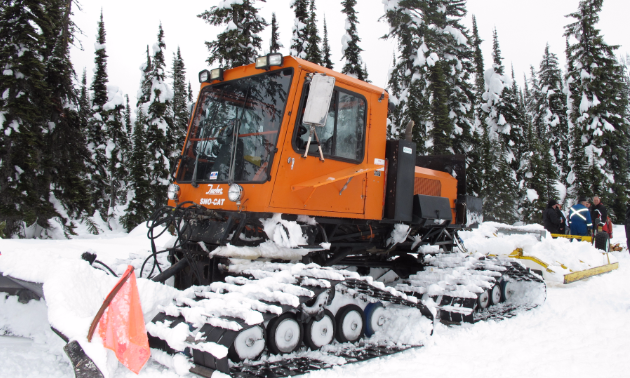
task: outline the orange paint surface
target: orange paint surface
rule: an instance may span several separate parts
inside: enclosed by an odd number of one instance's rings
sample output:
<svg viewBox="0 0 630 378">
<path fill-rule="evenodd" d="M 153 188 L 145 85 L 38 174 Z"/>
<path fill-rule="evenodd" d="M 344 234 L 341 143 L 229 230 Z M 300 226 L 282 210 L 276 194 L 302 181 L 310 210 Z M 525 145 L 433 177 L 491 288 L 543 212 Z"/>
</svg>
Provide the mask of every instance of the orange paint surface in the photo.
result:
<svg viewBox="0 0 630 378">
<path fill-rule="evenodd" d="M 263 183 L 240 184 L 243 188 L 243 196 L 239 206 L 227 198 L 229 185 L 225 183 L 204 183 L 195 188 L 189 183 L 178 183 L 181 189 L 180 201 L 193 201 L 210 209 L 301 214 L 316 216 L 382 220 L 385 175 L 382 171 L 385 153 L 388 95 L 383 89 L 303 60 L 287 56 L 282 67 L 271 69 L 280 70 L 292 67 L 294 71 L 283 120 L 278 133 L 277 151 L 271 163 L 270 179 Z M 364 156 L 361 162 L 355 163 L 327 158 L 322 162 L 317 155 L 310 155 L 305 158 L 293 148 L 292 141 L 299 114 L 300 100 L 306 75 L 310 73 L 321 73 L 335 77 L 337 87 L 364 97 L 367 105 Z M 252 64 L 224 71 L 224 81 L 265 73 Z M 448 184 L 456 196 L 456 179 L 454 185 Z M 202 88 L 216 83 L 203 83 Z M 169 201 L 169 205 L 174 206 L 176 201 Z M 448 189 L 445 194 L 452 197 Z M 195 130 L 188 135 L 195 135 Z M 361 169 L 366 171 L 355 172 Z"/>
</svg>

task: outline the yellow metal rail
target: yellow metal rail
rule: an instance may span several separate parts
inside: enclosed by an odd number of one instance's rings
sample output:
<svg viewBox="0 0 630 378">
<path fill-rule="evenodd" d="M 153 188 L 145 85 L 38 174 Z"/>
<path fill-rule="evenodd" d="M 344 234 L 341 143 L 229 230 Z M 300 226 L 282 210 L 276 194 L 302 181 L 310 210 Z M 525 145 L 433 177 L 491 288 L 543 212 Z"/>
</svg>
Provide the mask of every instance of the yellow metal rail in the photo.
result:
<svg viewBox="0 0 630 378">
<path fill-rule="evenodd" d="M 565 234 L 551 234 L 552 237 L 556 238 L 561 237 L 559 238 L 576 239 L 582 241 L 588 241 L 586 242 L 592 243 L 592 237 L 590 236 L 571 235 Z"/>
<path fill-rule="evenodd" d="M 619 268 L 619 263 L 617 262 L 611 264 L 608 258 L 608 264 L 581 271 L 575 272 L 571 271 L 571 273 L 564 275 L 564 284 L 568 284 L 573 282 L 591 277 L 597 275 L 606 273 Z M 511 258 L 532 261 L 540 266 L 550 273 L 556 273 L 550 269 L 548 264 L 537 258 L 532 256 L 523 256 L 523 248 L 517 248 L 508 256 Z M 566 265 L 560 264 L 563 269 L 567 269 Z M 581 237 L 577 236 L 574 238 L 591 238 L 589 237 Z M 571 236 L 570 234 L 565 236 Z"/>
</svg>

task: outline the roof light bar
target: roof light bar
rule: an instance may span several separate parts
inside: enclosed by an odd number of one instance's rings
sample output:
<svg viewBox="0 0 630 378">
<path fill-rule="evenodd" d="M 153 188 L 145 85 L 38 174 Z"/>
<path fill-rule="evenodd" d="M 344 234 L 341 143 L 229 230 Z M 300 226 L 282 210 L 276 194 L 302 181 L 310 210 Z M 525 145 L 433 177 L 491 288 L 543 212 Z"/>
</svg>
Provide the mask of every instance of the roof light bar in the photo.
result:
<svg viewBox="0 0 630 378">
<path fill-rule="evenodd" d="M 277 53 L 273 53 L 263 56 L 261 56 L 256 59 L 256 63 L 255 67 L 258 69 L 263 69 L 268 70 L 272 67 L 277 66 L 283 66 L 283 58 L 282 54 Z"/>
</svg>

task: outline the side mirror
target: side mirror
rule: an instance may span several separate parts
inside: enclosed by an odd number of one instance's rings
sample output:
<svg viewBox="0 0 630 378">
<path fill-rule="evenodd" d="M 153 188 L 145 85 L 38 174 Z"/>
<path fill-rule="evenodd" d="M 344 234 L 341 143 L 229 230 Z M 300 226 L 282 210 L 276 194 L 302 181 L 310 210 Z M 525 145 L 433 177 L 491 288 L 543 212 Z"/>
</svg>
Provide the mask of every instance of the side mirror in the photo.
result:
<svg viewBox="0 0 630 378">
<path fill-rule="evenodd" d="M 322 127 L 326 125 L 327 118 L 329 110 L 330 103 L 333 93 L 335 82 L 335 78 L 321 74 L 314 74 L 311 82 L 307 103 L 306 101 L 303 123 L 310 126 Z"/>
</svg>

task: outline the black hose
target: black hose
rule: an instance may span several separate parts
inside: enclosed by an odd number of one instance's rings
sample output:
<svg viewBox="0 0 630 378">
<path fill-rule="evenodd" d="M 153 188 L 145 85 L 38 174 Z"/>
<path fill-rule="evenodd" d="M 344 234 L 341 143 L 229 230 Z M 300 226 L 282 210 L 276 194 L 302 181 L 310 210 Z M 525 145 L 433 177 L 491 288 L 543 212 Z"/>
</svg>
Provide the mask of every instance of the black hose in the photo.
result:
<svg viewBox="0 0 630 378">
<path fill-rule="evenodd" d="M 147 278 L 151 279 L 157 267 L 159 277 L 163 272 L 156 255 L 166 252 L 173 253 L 177 250 L 183 253 L 184 257 L 198 281 L 201 282 L 201 277 L 195 266 L 192 264 L 193 260 L 189 252 L 185 247 L 192 236 L 193 230 L 189 222 L 195 215 L 198 210 L 205 209 L 191 201 L 187 201 L 179 204 L 175 207 L 166 206 L 158 208 L 146 223 L 148 229 L 147 236 L 151 241 L 151 253 L 144 261 L 141 268 L 139 277 L 142 278 L 145 265 L 153 257 L 153 264 Z M 170 248 L 158 252 L 154 240 L 163 235 L 172 225 L 177 237 L 174 245 Z M 155 228 L 162 225 L 164 229 L 155 235 Z"/>
<path fill-rule="evenodd" d="M 118 277 L 118 276 L 112 269 L 102 262 L 98 260 L 95 260 L 94 263 L 97 263 L 101 265 L 107 269 L 114 277 Z"/>
</svg>

